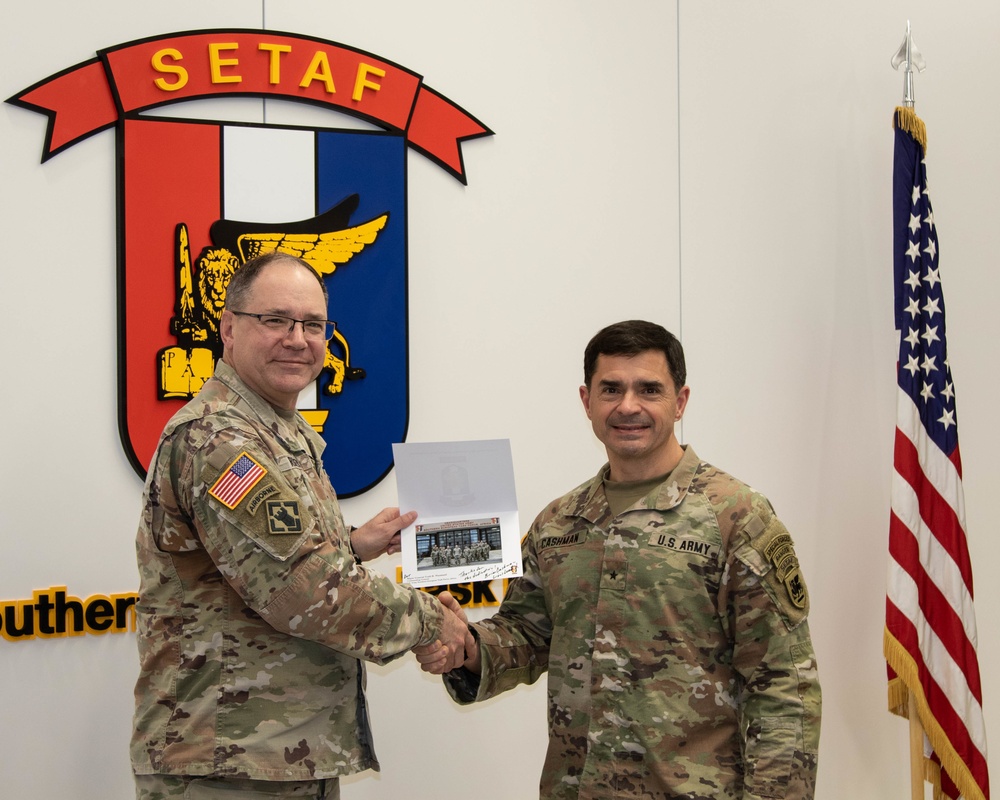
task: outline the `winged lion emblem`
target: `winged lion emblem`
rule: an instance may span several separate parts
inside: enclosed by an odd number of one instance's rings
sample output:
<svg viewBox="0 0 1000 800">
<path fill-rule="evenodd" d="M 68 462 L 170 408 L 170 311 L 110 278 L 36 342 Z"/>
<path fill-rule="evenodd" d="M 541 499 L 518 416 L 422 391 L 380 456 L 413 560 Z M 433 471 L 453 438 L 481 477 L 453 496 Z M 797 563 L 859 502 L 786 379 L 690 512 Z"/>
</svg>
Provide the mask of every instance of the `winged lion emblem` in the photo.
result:
<svg viewBox="0 0 1000 800">
<path fill-rule="evenodd" d="M 388 221 L 388 212 L 355 226 L 350 226 L 350 217 L 358 207 L 359 197 L 354 193 L 321 215 L 308 219 L 285 223 L 257 223 L 220 219 L 212 225 L 209 232 L 212 245 L 204 248 L 192 265 L 187 225 L 178 223 L 176 230 L 177 297 L 171 331 L 178 343 L 158 351 L 159 372 L 158 399 L 193 397 L 214 372 L 215 361 L 223 354 L 219 329 L 229 281 L 242 264 L 258 256 L 277 251 L 301 258 L 321 276 L 328 276 L 375 240 Z M 324 372 L 330 377 L 323 391 L 331 395 L 342 393 L 344 381 L 364 379 L 365 370 L 352 365 L 349 342 L 338 327 L 326 350 Z"/>
</svg>

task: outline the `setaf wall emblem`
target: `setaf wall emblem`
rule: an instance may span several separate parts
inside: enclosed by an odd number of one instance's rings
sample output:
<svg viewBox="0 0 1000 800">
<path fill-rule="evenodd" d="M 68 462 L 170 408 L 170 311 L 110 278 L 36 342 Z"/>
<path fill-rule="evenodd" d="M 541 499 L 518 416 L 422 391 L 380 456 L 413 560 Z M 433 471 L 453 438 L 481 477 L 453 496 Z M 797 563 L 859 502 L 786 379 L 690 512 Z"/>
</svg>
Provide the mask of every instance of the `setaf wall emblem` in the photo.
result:
<svg viewBox="0 0 1000 800">
<path fill-rule="evenodd" d="M 407 150 L 415 148 L 465 184 L 461 142 L 493 133 L 464 110 L 424 84 L 421 75 L 372 54 L 326 40 L 267 30 L 200 30 L 143 39 L 98 51 L 97 57 L 40 81 L 7 101 L 49 116 L 43 161 L 98 131 L 115 128 L 118 154 L 119 424 L 124 450 L 137 472 L 143 476 L 165 422 L 211 375 L 220 352 L 219 323 L 229 279 L 242 262 L 275 249 L 305 258 L 325 279 L 330 293 L 329 317 L 338 323 L 319 379 L 300 396 L 300 410 L 326 440 L 325 467 L 341 496 L 357 495 L 375 485 L 392 467 L 391 443 L 404 441 L 408 422 L 407 251 Z M 331 113 L 329 127 L 288 126 L 152 116 L 153 109 L 182 101 L 249 96 L 301 101 L 367 121 L 372 129 L 358 130 Z"/>
</svg>

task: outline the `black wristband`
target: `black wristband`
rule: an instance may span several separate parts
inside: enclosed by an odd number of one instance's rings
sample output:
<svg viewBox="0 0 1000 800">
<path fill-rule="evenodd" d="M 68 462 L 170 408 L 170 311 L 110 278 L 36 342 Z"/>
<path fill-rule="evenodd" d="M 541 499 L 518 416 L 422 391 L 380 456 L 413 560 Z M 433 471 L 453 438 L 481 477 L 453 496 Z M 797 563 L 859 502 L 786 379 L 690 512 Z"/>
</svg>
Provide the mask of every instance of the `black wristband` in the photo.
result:
<svg viewBox="0 0 1000 800">
<path fill-rule="evenodd" d="M 362 560 L 353 547 L 353 543 L 351 537 L 354 532 L 358 530 L 357 526 L 349 526 L 349 543 L 351 551 L 355 561 L 358 565 L 362 564 Z"/>
</svg>

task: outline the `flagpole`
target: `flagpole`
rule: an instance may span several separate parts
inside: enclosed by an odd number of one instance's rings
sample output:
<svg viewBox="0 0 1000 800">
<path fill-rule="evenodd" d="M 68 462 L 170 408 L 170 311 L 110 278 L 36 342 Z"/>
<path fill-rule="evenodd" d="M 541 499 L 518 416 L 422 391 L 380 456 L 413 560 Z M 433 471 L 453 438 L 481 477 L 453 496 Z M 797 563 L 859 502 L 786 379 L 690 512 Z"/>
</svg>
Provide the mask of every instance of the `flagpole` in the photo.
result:
<svg viewBox="0 0 1000 800">
<path fill-rule="evenodd" d="M 906 108 L 914 108 L 913 84 L 912 75 L 914 71 L 923 72 L 926 68 L 926 63 L 922 55 L 913 44 L 910 28 L 910 23 L 908 19 L 903 42 L 890 61 L 894 69 L 899 70 L 902 66 L 904 77 L 904 95 L 902 105 Z"/>
<path fill-rule="evenodd" d="M 925 800 L 924 738 L 924 731 L 919 717 L 916 701 L 912 690 L 908 690 L 909 743 L 911 786 L 911 800 Z M 913 109 L 915 104 L 913 90 L 913 81 L 912 77 L 914 70 L 921 73 L 926 67 L 926 62 L 913 43 L 911 33 L 910 22 L 908 19 L 903 42 L 890 61 L 895 70 L 902 68 L 904 76 L 904 88 L 902 106 L 906 109 Z"/>
<path fill-rule="evenodd" d="M 917 706 L 912 691 L 908 691 L 908 705 L 910 752 L 911 796 L 911 800 L 924 800 L 925 795 L 924 786 L 925 781 L 924 770 L 924 734 L 917 710 Z"/>
<path fill-rule="evenodd" d="M 887 664 L 889 711 L 909 718 L 912 798 L 922 800 L 930 782 L 934 800 L 989 800 L 989 779 L 981 675 L 978 659 L 971 562 L 967 539 L 954 385 L 948 358 L 937 230 L 927 186 L 926 164 L 927 130 L 913 108 L 913 73 L 925 69 L 925 62 L 913 44 L 908 24 L 905 40 L 891 59 L 895 68 L 905 68 L 903 105 L 895 110 L 892 184 L 894 320 L 899 336 L 896 363 L 897 409 L 893 456 L 884 650 Z"/>
</svg>

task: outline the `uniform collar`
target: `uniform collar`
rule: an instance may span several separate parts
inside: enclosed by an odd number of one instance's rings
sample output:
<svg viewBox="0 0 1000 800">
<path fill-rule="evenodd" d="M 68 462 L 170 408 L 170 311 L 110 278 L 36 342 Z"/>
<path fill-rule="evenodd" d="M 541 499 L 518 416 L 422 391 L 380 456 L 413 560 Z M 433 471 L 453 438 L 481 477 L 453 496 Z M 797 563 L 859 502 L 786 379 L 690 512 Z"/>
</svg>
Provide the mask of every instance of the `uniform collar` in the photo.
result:
<svg viewBox="0 0 1000 800">
<path fill-rule="evenodd" d="M 230 365 L 220 359 L 216 363 L 214 377 L 239 396 L 258 418 L 262 424 L 280 438 L 291 451 L 304 451 L 303 442 L 307 443 L 315 459 L 319 459 L 326 445 L 325 439 L 318 435 L 297 411 L 290 416 L 281 414 L 269 403 L 247 385 Z M 287 434 L 290 428 L 296 428 L 300 438 L 291 438 Z"/>
<path fill-rule="evenodd" d="M 661 511 L 667 511 L 679 505 L 687 495 L 701 460 L 690 445 L 683 445 L 683 454 L 681 459 L 656 490 L 651 492 L 635 504 L 634 509 L 642 508 Z M 611 516 L 603 484 L 610 468 L 609 464 L 605 463 L 594 478 L 585 486 L 575 499 L 576 514 L 597 525 Z"/>
</svg>

